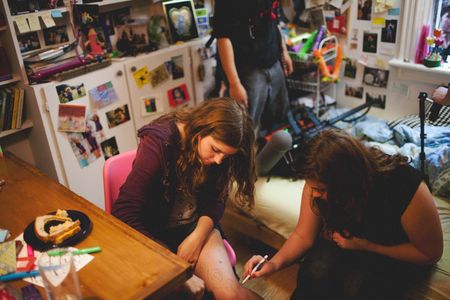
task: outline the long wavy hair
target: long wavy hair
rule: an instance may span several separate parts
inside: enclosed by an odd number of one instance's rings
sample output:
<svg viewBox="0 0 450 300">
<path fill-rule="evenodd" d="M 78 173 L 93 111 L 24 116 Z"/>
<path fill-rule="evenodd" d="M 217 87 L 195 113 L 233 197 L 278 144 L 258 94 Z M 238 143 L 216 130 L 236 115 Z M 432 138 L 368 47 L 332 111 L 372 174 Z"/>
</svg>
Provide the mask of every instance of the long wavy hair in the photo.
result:
<svg viewBox="0 0 450 300">
<path fill-rule="evenodd" d="M 193 108 L 176 111 L 163 118 L 172 117 L 184 125 L 184 132 L 181 142 L 180 155 L 176 163 L 176 170 L 180 183 L 179 189 L 185 196 L 193 196 L 200 186 L 207 179 L 209 171 L 214 169 L 214 177 L 217 178 L 216 187 L 220 192 L 220 200 L 225 202 L 227 195 L 231 192 L 234 185 L 235 198 L 241 204 L 245 204 L 252 208 L 254 201 L 254 185 L 256 178 L 254 162 L 255 150 L 255 138 L 253 124 L 245 106 L 231 98 L 218 98 L 209 100 Z M 237 153 L 228 157 L 218 166 L 206 166 L 202 164 L 198 151 L 199 137 L 203 138 L 209 136 L 231 147 L 238 149 Z"/>
<path fill-rule="evenodd" d="M 363 217 L 363 213 L 368 201 L 369 195 L 372 190 L 375 176 L 394 170 L 400 165 L 407 165 L 407 158 L 400 155 L 390 156 L 373 147 L 367 147 L 356 138 L 349 135 L 343 131 L 335 129 L 331 129 L 321 132 L 308 143 L 305 164 L 301 170 L 302 178 L 321 182 L 327 186 L 328 197 L 326 201 L 319 199 L 311 199 L 311 206 L 314 212 L 322 217 L 327 227 L 336 230 L 342 230 L 350 228 L 360 223 Z"/>
</svg>

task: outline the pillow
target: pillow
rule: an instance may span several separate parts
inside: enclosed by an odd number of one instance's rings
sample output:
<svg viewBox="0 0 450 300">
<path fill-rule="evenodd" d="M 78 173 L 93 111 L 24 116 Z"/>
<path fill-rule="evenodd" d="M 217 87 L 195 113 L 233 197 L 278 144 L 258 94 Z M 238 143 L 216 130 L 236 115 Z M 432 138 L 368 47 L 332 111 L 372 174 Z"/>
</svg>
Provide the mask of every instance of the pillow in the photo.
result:
<svg viewBox="0 0 450 300">
<path fill-rule="evenodd" d="M 429 121 L 429 116 L 432 103 L 426 102 L 425 105 L 425 112 L 426 124 L 437 126 L 450 126 L 450 107 L 446 106 L 443 106 L 440 111 L 439 115 L 436 121 Z M 393 128 L 398 125 L 401 124 L 408 126 L 412 128 L 419 127 L 420 125 L 420 119 L 418 113 L 413 115 L 408 115 L 392 121 L 388 123 L 389 127 Z"/>
</svg>

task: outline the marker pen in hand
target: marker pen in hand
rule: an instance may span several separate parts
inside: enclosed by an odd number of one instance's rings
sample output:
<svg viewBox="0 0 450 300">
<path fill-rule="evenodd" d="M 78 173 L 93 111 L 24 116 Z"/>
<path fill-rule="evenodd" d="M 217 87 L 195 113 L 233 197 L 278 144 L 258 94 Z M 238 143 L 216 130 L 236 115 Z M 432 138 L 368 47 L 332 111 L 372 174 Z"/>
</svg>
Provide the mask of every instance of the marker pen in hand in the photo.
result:
<svg viewBox="0 0 450 300">
<path fill-rule="evenodd" d="M 256 265 L 252 270 L 250 273 L 250 274 L 247 275 L 242 282 L 242 284 L 246 284 L 244 283 L 250 278 L 253 273 L 257 271 L 267 259 L 268 257 L 268 255 L 265 255 Z"/>
</svg>

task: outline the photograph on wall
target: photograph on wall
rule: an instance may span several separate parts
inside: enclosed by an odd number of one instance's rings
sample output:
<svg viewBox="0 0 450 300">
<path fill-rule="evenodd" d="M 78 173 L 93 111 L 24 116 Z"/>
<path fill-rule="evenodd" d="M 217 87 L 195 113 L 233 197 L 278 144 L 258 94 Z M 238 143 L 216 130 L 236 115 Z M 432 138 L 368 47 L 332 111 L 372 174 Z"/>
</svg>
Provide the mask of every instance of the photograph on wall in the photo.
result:
<svg viewBox="0 0 450 300">
<path fill-rule="evenodd" d="M 113 128 L 130 120 L 130 116 L 128 106 L 127 104 L 124 105 L 119 107 L 106 113 L 107 120 L 108 122 L 108 126 L 109 128 Z"/>
<path fill-rule="evenodd" d="M 372 0 L 358 0 L 358 4 L 357 17 L 358 20 L 371 20 L 372 6 Z"/>
<path fill-rule="evenodd" d="M 364 67 L 363 83 L 372 86 L 386 88 L 388 82 L 389 72 L 388 70 L 376 69 L 378 68 Z"/>
<path fill-rule="evenodd" d="M 357 98 L 362 99 L 364 94 L 364 87 L 362 86 L 354 86 L 347 84 L 345 84 L 345 95 L 348 96 Z"/>
<path fill-rule="evenodd" d="M 181 85 L 167 91 L 169 102 L 170 107 L 176 107 L 188 102 L 190 99 L 186 84 Z"/>
<path fill-rule="evenodd" d="M 396 43 L 397 23 L 399 21 L 395 20 L 385 20 L 385 26 L 382 30 L 381 35 L 381 40 L 382 42 L 391 43 Z"/>
<path fill-rule="evenodd" d="M 59 104 L 58 111 L 58 131 L 65 132 L 84 132 L 86 127 L 86 121 L 85 117 L 86 111 L 86 106 L 84 105 L 63 104 Z"/>
<path fill-rule="evenodd" d="M 350 59 L 350 58 L 346 60 L 345 65 L 344 72 L 344 76 L 350 78 L 354 79 L 356 78 L 357 68 L 357 61 L 354 59 Z"/>
<path fill-rule="evenodd" d="M 73 86 L 65 84 L 63 84 L 56 86 L 56 90 L 59 98 L 60 103 L 64 104 L 82 97 L 86 96 L 86 91 L 83 83 L 81 83 L 81 84 Z"/>
<path fill-rule="evenodd" d="M 94 114 L 90 114 L 87 118 L 87 125 L 88 123 L 94 135 L 101 141 L 102 141 L 105 139 L 105 135 L 101 121 L 99 115 L 96 113 L 92 113 Z"/>
<path fill-rule="evenodd" d="M 104 158 L 106 160 L 113 156 L 117 155 L 120 153 L 117 145 L 116 138 L 114 137 L 112 137 L 107 140 L 106 140 L 101 143 L 101 147 L 103 152 Z"/>
<path fill-rule="evenodd" d="M 100 150 L 94 150 L 94 152 L 91 151 L 91 147 L 88 141 L 85 136 L 81 133 L 70 133 L 66 135 L 76 158 L 81 168 L 83 168 L 87 166 L 98 159 L 101 155 Z"/>
<path fill-rule="evenodd" d="M 373 93 L 366 92 L 366 103 L 372 101 L 376 101 L 376 104 L 373 106 L 376 107 L 384 108 L 386 103 L 386 95 Z"/>
<path fill-rule="evenodd" d="M 34 50 L 40 49 L 41 47 L 39 40 L 38 33 L 36 32 L 29 32 L 31 33 L 22 34 L 17 36 L 20 52 L 22 53 Z"/>
<path fill-rule="evenodd" d="M 172 57 L 171 60 L 172 64 L 171 69 L 172 77 L 174 80 L 185 77 L 184 76 L 183 57 L 182 55 L 178 55 L 180 56 Z"/>
<path fill-rule="evenodd" d="M 365 32 L 364 31 L 363 42 L 363 52 L 373 53 L 377 53 L 377 41 L 378 35 L 377 33 Z"/>
<path fill-rule="evenodd" d="M 141 115 L 144 117 L 161 113 L 164 113 L 164 107 L 162 98 L 159 94 L 158 96 L 151 96 L 145 97 L 141 99 Z"/>
<path fill-rule="evenodd" d="M 109 81 L 94 88 L 90 90 L 89 89 L 89 94 L 92 101 L 92 104 L 95 109 L 99 109 L 104 107 L 117 101 L 118 97 L 113 86 L 111 81 Z"/>
<path fill-rule="evenodd" d="M 170 74 L 167 69 L 165 64 L 164 63 L 149 72 L 149 76 L 151 85 L 154 88 L 158 86 L 169 79 L 170 78 Z"/>
<path fill-rule="evenodd" d="M 54 45 L 62 43 L 65 43 L 69 41 L 69 37 L 67 31 L 67 27 L 65 26 L 58 26 L 54 27 L 43 29 L 43 30 L 45 45 Z"/>
<path fill-rule="evenodd" d="M 197 25 L 194 10 L 194 6 L 192 0 L 176 0 L 172 1 L 165 1 L 162 3 L 164 12 L 169 26 L 169 30 L 172 41 L 173 44 L 179 41 L 187 41 L 198 37 Z"/>
<path fill-rule="evenodd" d="M 310 10 L 310 25 L 312 29 L 317 29 L 321 26 L 326 24 L 325 21 L 325 19 L 323 9 L 322 7 L 318 7 Z"/>
<path fill-rule="evenodd" d="M 144 85 L 149 83 L 150 81 L 149 75 L 149 71 L 147 66 L 145 66 L 141 68 L 133 73 L 133 77 L 138 88 L 142 88 Z"/>
</svg>

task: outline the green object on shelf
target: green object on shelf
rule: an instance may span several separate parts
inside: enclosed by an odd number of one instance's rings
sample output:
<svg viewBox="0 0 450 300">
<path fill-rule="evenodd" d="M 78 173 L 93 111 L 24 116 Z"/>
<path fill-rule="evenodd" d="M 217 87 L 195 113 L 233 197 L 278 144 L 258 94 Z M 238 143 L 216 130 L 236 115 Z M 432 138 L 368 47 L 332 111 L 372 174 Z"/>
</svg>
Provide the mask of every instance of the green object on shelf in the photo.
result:
<svg viewBox="0 0 450 300">
<path fill-rule="evenodd" d="M 314 42 L 318 33 L 318 30 L 315 30 L 307 40 L 304 44 L 303 46 L 297 54 L 300 59 L 304 59 L 308 53 L 309 53 Z"/>
<path fill-rule="evenodd" d="M 441 61 L 439 60 L 432 60 L 424 59 L 424 60 L 423 64 L 427 67 L 439 67 L 441 65 Z"/>
</svg>

